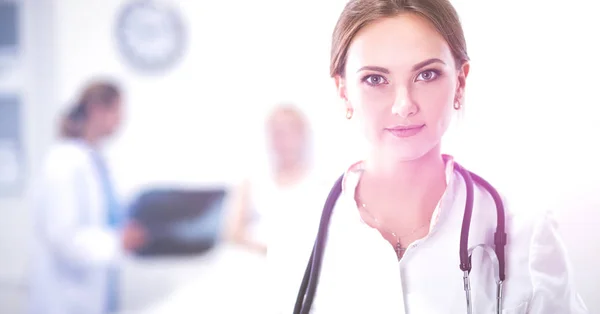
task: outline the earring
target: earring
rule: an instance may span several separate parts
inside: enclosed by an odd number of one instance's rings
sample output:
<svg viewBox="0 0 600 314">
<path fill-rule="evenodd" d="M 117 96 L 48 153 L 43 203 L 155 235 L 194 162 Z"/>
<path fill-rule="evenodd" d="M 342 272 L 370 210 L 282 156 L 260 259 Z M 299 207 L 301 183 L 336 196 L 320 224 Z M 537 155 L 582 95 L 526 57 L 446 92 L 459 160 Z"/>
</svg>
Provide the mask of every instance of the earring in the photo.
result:
<svg viewBox="0 0 600 314">
<path fill-rule="evenodd" d="M 350 120 L 353 116 L 353 110 L 352 108 L 348 108 L 346 112 L 346 119 Z"/>
<path fill-rule="evenodd" d="M 453 108 L 456 110 L 460 110 L 462 106 L 461 102 L 458 100 L 454 102 Z"/>
</svg>

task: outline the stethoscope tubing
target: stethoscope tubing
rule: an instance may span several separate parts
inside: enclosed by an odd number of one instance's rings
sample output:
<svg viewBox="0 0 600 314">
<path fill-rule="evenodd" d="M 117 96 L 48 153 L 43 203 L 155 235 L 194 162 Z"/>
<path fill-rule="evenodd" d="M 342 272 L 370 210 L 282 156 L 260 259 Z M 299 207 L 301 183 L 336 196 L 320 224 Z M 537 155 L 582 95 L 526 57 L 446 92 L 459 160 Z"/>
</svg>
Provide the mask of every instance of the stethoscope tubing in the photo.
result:
<svg viewBox="0 0 600 314">
<path fill-rule="evenodd" d="M 505 253 L 504 248 L 507 241 L 507 236 L 505 232 L 505 211 L 501 196 L 491 184 L 479 176 L 467 170 L 455 162 L 454 166 L 464 179 L 466 188 L 466 197 L 461 232 L 459 253 L 460 263 L 459 267 L 463 271 L 467 296 L 468 307 L 471 308 L 470 289 L 467 284 L 469 274 L 471 270 L 471 253 L 468 247 L 469 241 L 469 234 L 474 201 L 474 183 L 486 190 L 493 199 L 496 206 L 497 218 L 496 231 L 494 237 L 494 250 L 498 265 L 498 285 L 500 289 L 505 279 Z M 316 293 L 327 236 L 330 219 L 338 198 L 341 194 L 344 174 L 337 179 L 326 200 L 323 210 L 316 239 L 299 291 L 294 309 L 294 314 L 308 314 L 312 306 Z M 501 303 L 501 290 L 499 292 L 499 299 L 497 303 Z M 500 309 L 501 304 L 496 308 Z"/>
</svg>

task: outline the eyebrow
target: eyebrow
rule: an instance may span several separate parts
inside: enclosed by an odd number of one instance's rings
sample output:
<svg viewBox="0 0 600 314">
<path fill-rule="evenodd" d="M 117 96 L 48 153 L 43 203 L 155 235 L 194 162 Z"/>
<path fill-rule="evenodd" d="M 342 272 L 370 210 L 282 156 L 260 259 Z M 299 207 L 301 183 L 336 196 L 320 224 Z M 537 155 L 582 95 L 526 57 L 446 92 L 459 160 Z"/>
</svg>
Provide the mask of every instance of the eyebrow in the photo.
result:
<svg viewBox="0 0 600 314">
<path fill-rule="evenodd" d="M 436 58 L 432 58 L 423 61 L 416 64 L 412 67 L 412 71 L 415 71 L 431 64 L 436 63 L 440 63 L 446 65 L 444 64 L 447 64 L 440 59 Z M 363 71 L 366 70 L 375 71 L 387 74 L 391 72 L 386 68 L 378 66 L 362 66 L 357 72 Z"/>
</svg>

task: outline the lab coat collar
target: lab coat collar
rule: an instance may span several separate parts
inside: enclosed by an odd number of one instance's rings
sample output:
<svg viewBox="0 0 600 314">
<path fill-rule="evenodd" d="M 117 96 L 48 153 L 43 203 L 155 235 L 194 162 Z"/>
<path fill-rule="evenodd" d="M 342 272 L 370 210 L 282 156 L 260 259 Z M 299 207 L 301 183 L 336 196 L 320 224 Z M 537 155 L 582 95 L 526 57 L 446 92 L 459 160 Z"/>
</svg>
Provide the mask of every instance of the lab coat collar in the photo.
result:
<svg viewBox="0 0 600 314">
<path fill-rule="evenodd" d="M 456 195 L 455 191 L 457 188 L 455 169 L 454 164 L 455 164 L 454 159 L 451 155 L 442 155 L 446 165 L 445 172 L 447 186 L 445 191 L 441 198 L 438 202 L 436 208 L 433 213 L 430 225 L 430 231 L 433 230 L 434 225 L 446 214 L 444 209 L 450 209 Z M 361 160 L 352 164 L 345 173 L 342 183 L 342 197 L 345 202 L 356 205 L 355 197 L 357 187 L 364 169 L 365 161 Z M 357 209 L 353 214 L 356 215 L 356 218 L 363 222 L 356 206 L 351 207 Z"/>
</svg>

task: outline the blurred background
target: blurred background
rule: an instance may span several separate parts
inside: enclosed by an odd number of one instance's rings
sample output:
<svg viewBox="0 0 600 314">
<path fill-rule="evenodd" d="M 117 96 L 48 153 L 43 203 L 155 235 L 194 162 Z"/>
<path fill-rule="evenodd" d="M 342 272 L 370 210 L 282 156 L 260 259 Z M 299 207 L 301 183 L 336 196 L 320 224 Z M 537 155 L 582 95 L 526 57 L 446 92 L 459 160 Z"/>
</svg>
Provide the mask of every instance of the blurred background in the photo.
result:
<svg viewBox="0 0 600 314">
<path fill-rule="evenodd" d="M 30 251 L 35 232 L 35 192 L 48 155 L 59 145 L 58 130 L 64 113 L 74 105 L 90 81 L 107 78 L 119 85 L 122 120 L 119 128 L 103 148 L 118 199 L 144 229 L 145 242 L 124 257 L 120 287 L 122 313 L 213 313 L 246 312 L 258 302 L 263 281 L 264 253 L 260 244 L 223 231 L 226 226 L 241 226 L 232 217 L 253 197 L 251 215 L 264 217 L 271 208 L 283 216 L 293 211 L 268 198 L 296 197 L 307 220 L 317 218 L 330 184 L 349 164 L 361 157 L 362 145 L 356 126 L 344 119 L 345 112 L 328 74 L 330 36 L 345 0 L 184 1 L 180 0 L 0 0 L 0 313 L 26 313 L 32 259 Z M 600 257 L 600 236 L 595 232 L 600 221 L 600 147 L 600 98 L 598 91 L 600 21 L 595 18 L 592 1 L 529 0 L 481 1 L 454 0 L 465 29 L 472 64 L 467 86 L 466 114 L 457 119 L 446 139 L 444 150 L 502 190 L 520 211 L 554 209 L 575 269 L 577 285 L 591 313 L 600 313 L 600 300 L 595 297 L 600 271 L 595 265 Z M 278 150 L 299 152 L 309 166 L 301 173 L 309 180 L 295 187 L 273 185 L 272 174 Z M 291 138 L 300 143 L 298 147 L 279 147 Z M 235 241 L 223 241 L 223 235 Z"/>
</svg>

